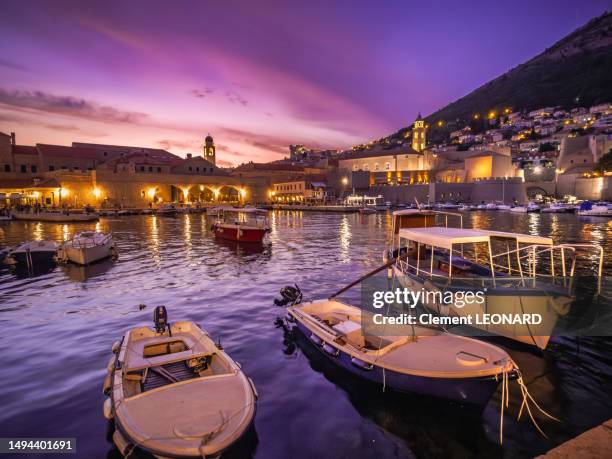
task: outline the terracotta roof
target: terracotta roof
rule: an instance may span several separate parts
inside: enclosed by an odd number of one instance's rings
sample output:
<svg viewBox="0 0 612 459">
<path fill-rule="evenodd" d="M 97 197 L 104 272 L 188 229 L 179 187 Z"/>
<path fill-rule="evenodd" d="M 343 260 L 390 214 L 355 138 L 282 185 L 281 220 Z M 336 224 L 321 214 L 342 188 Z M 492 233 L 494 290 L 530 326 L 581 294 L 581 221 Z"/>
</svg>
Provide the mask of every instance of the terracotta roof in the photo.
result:
<svg viewBox="0 0 612 459">
<path fill-rule="evenodd" d="M 36 182 L 38 183 L 33 183 L 29 186 L 27 188 L 35 189 L 38 188 L 60 188 L 60 183 L 54 178 L 49 178 Z"/>
<path fill-rule="evenodd" d="M 27 155 L 38 155 L 38 151 L 37 151 L 36 147 L 32 146 L 14 145 L 13 144 L 12 151 L 14 154 Z"/>
<path fill-rule="evenodd" d="M 112 153 L 114 154 L 109 156 L 117 157 L 117 153 L 127 155 L 135 153 L 147 153 L 149 156 L 154 157 L 166 158 L 172 160 L 181 160 L 182 158 L 174 154 L 162 149 L 154 148 L 130 146 L 85 143 L 73 142 L 71 146 L 78 148 L 83 148 L 92 149 L 98 152 L 105 152 Z"/>
<path fill-rule="evenodd" d="M 69 158 L 88 159 L 99 159 L 99 156 L 95 149 L 87 148 L 44 144 L 37 144 L 36 147 L 40 153 L 44 156 Z"/>
<path fill-rule="evenodd" d="M 34 180 L 30 179 L 6 179 L 4 180 L 0 180 L 0 189 L 7 188 L 26 188 L 32 185 Z"/>
<path fill-rule="evenodd" d="M 241 164 L 233 170 L 238 172 L 247 171 L 280 171 L 303 172 L 305 167 L 296 165 L 288 164 L 257 163 L 250 162 L 245 164 Z"/>
<path fill-rule="evenodd" d="M 484 157 L 491 156 L 506 157 L 510 158 L 510 155 L 506 155 L 498 152 L 490 151 L 480 151 L 470 154 L 466 155 L 465 158 L 469 158 Z"/>
<path fill-rule="evenodd" d="M 413 155 L 422 155 L 424 153 L 418 152 L 410 147 L 405 146 L 400 148 L 394 148 L 386 149 L 378 147 L 361 151 L 355 152 L 351 152 L 353 151 L 343 153 L 338 159 L 341 160 L 346 160 L 359 159 L 373 157 L 380 157 L 389 156 L 404 155 L 408 154 Z"/>
</svg>

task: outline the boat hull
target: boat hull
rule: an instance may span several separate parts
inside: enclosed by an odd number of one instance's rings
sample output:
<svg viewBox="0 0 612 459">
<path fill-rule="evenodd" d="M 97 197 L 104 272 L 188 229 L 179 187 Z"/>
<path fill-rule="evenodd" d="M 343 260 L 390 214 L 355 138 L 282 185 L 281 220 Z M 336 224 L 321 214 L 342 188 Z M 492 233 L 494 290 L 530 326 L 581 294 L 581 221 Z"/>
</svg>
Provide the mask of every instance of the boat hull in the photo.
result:
<svg viewBox="0 0 612 459">
<path fill-rule="evenodd" d="M 432 303 L 426 303 L 422 305 L 430 311 L 443 316 L 470 316 L 474 318 L 485 314 L 540 314 L 542 318 L 542 324 L 537 326 L 538 331 L 535 335 L 528 324 L 506 324 L 472 325 L 473 328 L 481 330 L 488 334 L 494 334 L 542 349 L 546 348 L 554 331 L 559 316 L 568 313 L 570 302 L 570 298 L 566 296 L 558 296 L 546 294 L 539 288 L 522 292 L 497 290 L 488 287 L 484 305 L 467 305 L 462 308 L 455 308 L 448 305 L 440 305 Z M 406 275 L 393 266 L 394 274 L 401 286 L 413 291 L 426 290 L 434 289 L 426 280 L 415 276 Z"/>
<path fill-rule="evenodd" d="M 112 256 L 115 248 L 115 244 L 113 240 L 101 245 L 97 245 L 93 247 L 85 247 L 81 248 L 69 246 L 64 246 L 65 257 L 74 263 L 81 265 L 87 265 Z"/>
<path fill-rule="evenodd" d="M 254 243 L 262 242 L 268 230 L 261 228 L 255 228 L 239 227 L 235 225 L 228 225 L 218 224 L 213 226 L 213 231 L 216 237 L 221 239 L 234 241 Z"/>
<path fill-rule="evenodd" d="M 340 367 L 354 375 L 384 387 L 385 389 L 403 393 L 419 394 L 453 401 L 458 403 L 482 407 L 487 404 L 498 385 L 500 381 L 493 376 L 462 378 L 434 378 L 404 374 L 375 365 L 370 369 L 366 369 L 354 364 L 352 356 L 336 348 L 337 353 L 333 355 L 325 351 L 324 348 L 311 339 L 312 332 L 296 318 L 294 329 L 299 331 L 317 349 L 326 357 Z"/>
<path fill-rule="evenodd" d="M 76 222 L 95 221 L 99 219 L 99 215 L 91 213 L 90 214 L 80 213 L 47 212 L 35 213 L 27 213 L 13 212 L 13 217 L 18 220 L 20 220 L 54 222 Z"/>
<path fill-rule="evenodd" d="M 51 265 L 55 263 L 55 259 L 56 251 L 30 251 L 29 253 L 24 251 L 18 252 L 12 252 L 10 255 L 15 262 L 18 267 L 28 267 L 28 257 L 30 257 L 33 266 L 44 265 Z"/>
</svg>

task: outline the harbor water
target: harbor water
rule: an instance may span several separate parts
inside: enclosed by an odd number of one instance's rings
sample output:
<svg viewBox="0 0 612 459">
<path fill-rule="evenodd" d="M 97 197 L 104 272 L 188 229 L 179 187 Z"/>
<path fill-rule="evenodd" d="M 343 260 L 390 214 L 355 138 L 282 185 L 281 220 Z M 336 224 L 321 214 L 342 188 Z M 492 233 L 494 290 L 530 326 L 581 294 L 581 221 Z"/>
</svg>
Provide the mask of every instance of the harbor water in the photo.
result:
<svg viewBox="0 0 612 459">
<path fill-rule="evenodd" d="M 232 454 L 236 457 L 285 458 L 480 457 L 484 456 L 533 457 L 612 417 L 612 338 L 555 338 L 543 353 L 497 340 L 520 366 L 534 399 L 561 422 L 536 418 L 548 438 L 543 438 L 526 418 L 516 422 L 520 401 L 518 389 L 511 383 L 510 404 L 505 415 L 503 449 L 499 444 L 501 387 L 481 413 L 441 401 L 387 393 L 340 371 L 309 345 L 275 325 L 276 318 L 284 316 L 284 310 L 272 304 L 282 286 L 297 283 L 308 297 L 323 297 L 381 264 L 383 247 L 390 236 L 391 213 L 367 215 L 273 211 L 270 216 L 272 230 L 267 245 L 251 247 L 215 240 L 210 230 L 212 220 L 204 215 L 181 215 L 175 218 L 148 216 L 107 217 L 95 223 L 63 224 L 13 221 L 0 223 L 0 245 L 12 245 L 31 239 L 62 241 L 83 230 L 112 231 L 119 248 L 119 258 L 84 267 L 66 264 L 33 276 L 0 270 L 0 327 L 3 352 L 0 393 L 0 432 L 2 437 L 77 437 L 77 458 L 120 457 L 107 438 L 107 423 L 102 414 L 102 385 L 112 344 L 130 327 L 151 324 L 154 305 L 167 305 L 170 321 L 186 319 L 201 324 L 244 369 L 256 384 L 260 397 L 253 429 Z M 555 242 L 594 242 L 604 246 L 607 260 L 612 254 L 612 220 L 582 218 L 568 214 L 515 214 L 508 212 L 465 212 L 463 226 L 552 236 Z"/>
</svg>

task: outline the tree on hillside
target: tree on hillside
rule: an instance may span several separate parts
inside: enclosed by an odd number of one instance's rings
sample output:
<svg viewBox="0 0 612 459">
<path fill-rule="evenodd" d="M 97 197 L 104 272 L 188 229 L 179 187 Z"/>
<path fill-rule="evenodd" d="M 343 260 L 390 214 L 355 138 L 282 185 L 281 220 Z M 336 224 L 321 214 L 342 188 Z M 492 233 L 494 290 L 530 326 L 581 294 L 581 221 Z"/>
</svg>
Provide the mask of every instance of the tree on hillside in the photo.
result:
<svg viewBox="0 0 612 459">
<path fill-rule="evenodd" d="M 612 171 L 612 147 L 606 154 L 602 155 L 597 164 L 595 167 L 595 170 L 602 173 L 605 171 Z"/>
</svg>

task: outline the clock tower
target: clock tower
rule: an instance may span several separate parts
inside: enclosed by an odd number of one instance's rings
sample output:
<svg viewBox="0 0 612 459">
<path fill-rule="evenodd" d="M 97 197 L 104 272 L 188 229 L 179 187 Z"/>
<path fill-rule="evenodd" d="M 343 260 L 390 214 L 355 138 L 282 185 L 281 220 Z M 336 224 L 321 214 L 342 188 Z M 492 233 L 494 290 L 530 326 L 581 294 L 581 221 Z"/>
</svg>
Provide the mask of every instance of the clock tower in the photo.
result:
<svg viewBox="0 0 612 459">
<path fill-rule="evenodd" d="M 420 152 L 425 149 L 426 141 L 426 129 L 425 122 L 422 118 L 420 112 L 417 118 L 414 123 L 412 131 L 412 147 L 415 151 Z"/>
<path fill-rule="evenodd" d="M 206 160 L 210 162 L 214 165 L 216 164 L 216 150 L 214 144 L 213 138 L 208 134 L 205 139 L 205 143 L 203 149 L 203 155 Z"/>
</svg>

